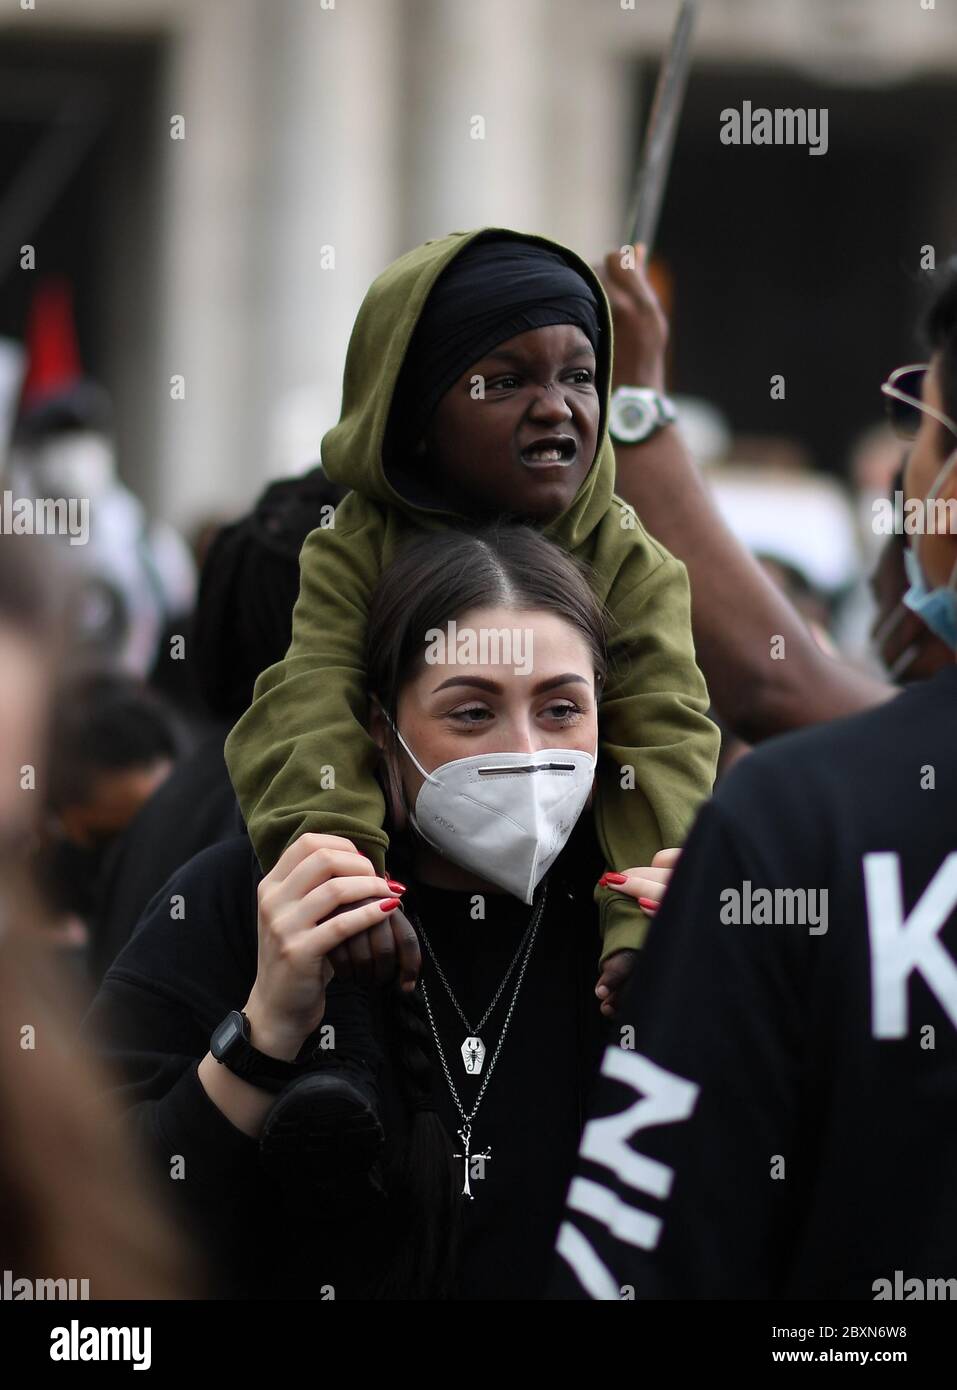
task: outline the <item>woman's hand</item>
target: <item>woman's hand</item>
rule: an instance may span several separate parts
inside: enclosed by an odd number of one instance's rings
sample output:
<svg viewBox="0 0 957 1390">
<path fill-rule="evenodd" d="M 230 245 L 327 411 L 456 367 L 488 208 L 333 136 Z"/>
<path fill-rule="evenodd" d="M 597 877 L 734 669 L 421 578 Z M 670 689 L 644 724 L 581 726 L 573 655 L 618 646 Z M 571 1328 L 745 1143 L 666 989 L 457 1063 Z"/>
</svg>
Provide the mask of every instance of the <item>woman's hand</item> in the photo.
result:
<svg viewBox="0 0 957 1390">
<path fill-rule="evenodd" d="M 646 248 L 640 243 L 635 245 L 635 268 L 623 267 L 620 248 L 609 252 L 602 263 L 593 267 L 601 280 L 609 299 L 612 315 L 614 346 L 612 386 L 626 385 L 664 390 L 664 361 L 669 325 L 647 274 L 645 260 Z"/>
<path fill-rule="evenodd" d="M 679 847 L 660 851 L 654 856 L 651 866 L 631 869 L 622 874 L 605 874 L 600 881 L 602 885 L 636 898 L 646 915 L 653 916 L 657 910 L 681 851 Z M 624 949 L 615 952 L 605 960 L 595 992 L 600 1001 L 600 1010 L 604 1017 L 614 1017 L 621 994 L 631 975 L 638 957 L 638 951 Z"/>
<path fill-rule="evenodd" d="M 621 874 L 605 873 L 600 881 L 602 885 L 636 899 L 647 915 L 653 916 L 659 906 L 680 853 L 680 847 L 660 851 L 654 856 L 651 866 L 630 869 Z"/>
<path fill-rule="evenodd" d="M 328 957 L 338 946 L 384 921 L 383 907 L 390 902 L 389 915 L 399 904 L 387 881 L 376 876 L 373 865 L 345 837 L 307 833 L 290 846 L 258 887 L 258 929 L 259 941 L 257 977 L 244 1010 L 250 1021 L 252 1044 L 269 1055 L 293 1061 L 306 1038 L 320 1025 L 325 1011 L 325 989 L 334 969 Z"/>
</svg>

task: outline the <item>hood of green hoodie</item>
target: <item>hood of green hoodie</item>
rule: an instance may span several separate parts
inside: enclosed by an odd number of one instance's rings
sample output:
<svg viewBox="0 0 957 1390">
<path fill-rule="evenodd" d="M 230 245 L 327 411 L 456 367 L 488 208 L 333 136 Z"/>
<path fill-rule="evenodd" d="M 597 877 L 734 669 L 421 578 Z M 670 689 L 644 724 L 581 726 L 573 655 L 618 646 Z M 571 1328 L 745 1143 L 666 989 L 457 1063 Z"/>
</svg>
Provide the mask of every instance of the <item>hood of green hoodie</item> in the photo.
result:
<svg viewBox="0 0 957 1390">
<path fill-rule="evenodd" d="M 608 510 L 614 488 L 615 458 L 607 427 L 612 341 L 611 315 L 605 290 L 590 266 L 569 249 L 545 237 L 504 228 L 487 227 L 428 241 L 395 261 L 373 282 L 360 307 L 349 343 L 344 374 L 342 411 L 338 422 L 322 439 L 322 465 L 329 479 L 376 501 L 403 510 L 421 528 L 442 528 L 473 519 L 446 506 L 427 481 L 402 467 L 404 460 L 384 460 L 384 445 L 395 385 L 414 330 L 431 289 L 446 266 L 474 240 L 491 235 L 530 242 L 560 254 L 585 279 L 595 294 L 601 332 L 596 364 L 596 382 L 602 408 L 595 459 L 568 509 L 542 527 L 543 533 L 571 550 L 581 544 Z"/>
</svg>

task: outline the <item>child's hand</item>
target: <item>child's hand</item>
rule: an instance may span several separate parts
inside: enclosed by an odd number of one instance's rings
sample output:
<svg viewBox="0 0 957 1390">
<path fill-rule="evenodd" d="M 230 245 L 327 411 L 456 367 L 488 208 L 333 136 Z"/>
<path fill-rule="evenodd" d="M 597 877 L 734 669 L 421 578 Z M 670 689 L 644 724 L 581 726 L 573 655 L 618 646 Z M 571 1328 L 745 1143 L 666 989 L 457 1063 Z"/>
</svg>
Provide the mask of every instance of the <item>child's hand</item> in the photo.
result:
<svg viewBox="0 0 957 1390">
<path fill-rule="evenodd" d="M 609 956 L 604 964 L 595 992 L 600 1001 L 600 1011 L 603 1016 L 610 1018 L 615 1016 L 623 989 L 630 977 L 640 952 L 630 949 L 621 949 Z"/>
<path fill-rule="evenodd" d="M 385 984 L 397 978 L 401 989 L 406 992 L 414 991 L 421 965 L 421 953 L 416 932 L 401 909 L 397 908 L 373 927 L 345 941 L 328 955 L 338 980 L 351 981 L 363 987 Z"/>
</svg>

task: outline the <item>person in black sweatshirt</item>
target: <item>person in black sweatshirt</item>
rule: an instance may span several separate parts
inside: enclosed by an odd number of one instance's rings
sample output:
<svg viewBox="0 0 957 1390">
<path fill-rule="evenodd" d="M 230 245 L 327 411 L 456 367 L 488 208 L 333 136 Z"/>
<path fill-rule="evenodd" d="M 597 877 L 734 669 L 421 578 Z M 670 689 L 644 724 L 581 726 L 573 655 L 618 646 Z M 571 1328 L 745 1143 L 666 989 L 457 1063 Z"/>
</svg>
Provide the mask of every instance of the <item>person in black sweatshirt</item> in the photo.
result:
<svg viewBox="0 0 957 1390">
<path fill-rule="evenodd" d="M 952 664 L 871 712 L 770 742 L 738 763 L 700 814 L 650 934 L 639 980 L 620 1013 L 625 1046 L 610 1047 L 568 1198 L 550 1293 L 557 1298 L 956 1298 L 957 1283 L 957 665 Z M 901 369 L 884 385 L 896 425 L 913 439 L 904 479 L 909 588 L 904 600 L 953 653 L 957 652 L 957 528 L 939 521 L 957 516 L 957 270 L 952 264 L 930 310 L 930 367 Z"/>
<path fill-rule="evenodd" d="M 248 839 L 239 838 L 203 851 L 169 881 L 107 973 L 83 1033 L 114 1067 L 117 1097 L 211 1258 L 214 1293 L 248 1297 L 387 1298 L 529 1298 L 541 1295 L 593 1077 L 610 1025 L 595 996 L 593 967 L 599 936 L 593 893 L 602 858 L 585 809 L 591 796 L 605 660 L 604 615 L 577 563 L 530 527 L 497 524 L 476 533 L 451 531 L 410 544 L 389 566 L 373 594 L 368 634 L 370 732 L 381 753 L 399 879 L 378 879 L 371 864 L 340 836 L 302 836 L 263 880 Z M 328 1156 L 349 1135 L 290 1127 L 288 1096 L 325 1077 L 315 1064 L 330 1044 L 360 1065 L 380 1096 L 385 1142 L 367 1180 L 346 1171 L 330 1186 Z M 422 946 L 422 978 L 413 992 L 391 986 L 369 992 L 371 1011 L 352 1007 L 354 986 L 329 979 L 334 946 L 400 916 L 413 923 Z M 520 632 L 532 642 L 527 663 L 446 653 L 447 660 L 430 660 L 429 636 L 456 623 L 458 633 Z M 653 904 L 661 883 L 630 870 L 628 890 Z M 343 1132 L 362 1118 L 343 1110 Z"/>
</svg>

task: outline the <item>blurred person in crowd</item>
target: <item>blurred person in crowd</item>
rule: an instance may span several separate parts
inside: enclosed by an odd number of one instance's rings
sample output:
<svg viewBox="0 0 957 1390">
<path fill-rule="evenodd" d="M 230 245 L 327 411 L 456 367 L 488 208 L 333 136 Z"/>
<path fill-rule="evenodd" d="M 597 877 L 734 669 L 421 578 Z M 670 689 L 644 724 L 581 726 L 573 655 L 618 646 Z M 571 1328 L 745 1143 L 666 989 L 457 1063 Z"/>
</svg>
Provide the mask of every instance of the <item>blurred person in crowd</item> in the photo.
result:
<svg viewBox="0 0 957 1390">
<path fill-rule="evenodd" d="M 190 614 L 195 596 L 195 569 L 188 549 L 173 527 L 149 518 L 138 498 L 119 480 L 110 400 L 104 389 L 83 374 L 73 317 L 71 286 L 63 277 L 52 276 L 40 281 L 33 300 L 27 330 L 28 367 L 4 486 L 17 498 L 74 500 L 74 533 L 46 537 L 71 593 L 73 639 L 92 664 L 112 665 L 145 678 L 157 658 L 161 635 L 168 620 Z"/>
<path fill-rule="evenodd" d="M 814 460 L 809 450 L 801 442 L 784 435 L 735 434 L 730 442 L 727 453 L 727 460 L 735 465 L 789 475 L 797 474 L 815 476 Z"/>
<path fill-rule="evenodd" d="M 612 1300 L 628 1286 L 637 1298 L 900 1298 L 898 1277 L 951 1280 L 957 1275 L 957 1126 L 957 852 L 957 532 L 933 523 L 906 536 L 909 586 L 904 599 L 950 652 L 949 664 L 871 711 L 778 739 L 754 751 L 729 774 L 698 818 L 666 894 L 621 1017 L 637 1027 L 640 1052 L 609 1047 L 602 1062 L 603 1092 L 584 1136 L 579 1174 L 569 1191 L 554 1293 Z M 896 371 L 884 386 L 915 438 L 902 480 L 906 504 L 919 517 L 933 515 L 928 503 L 957 506 L 957 261 L 939 277 L 927 318 L 930 365 Z"/>
<path fill-rule="evenodd" d="M 100 887 L 99 931 L 93 945 L 93 972 L 98 981 L 128 939 L 148 903 L 176 870 L 205 848 L 242 831 L 242 822 L 223 756 L 225 735 L 249 704 L 258 673 L 283 657 L 290 641 L 293 609 L 299 590 L 299 553 L 309 531 L 328 523 L 346 490 L 329 482 L 320 466 L 302 475 L 268 485 L 250 514 L 220 529 L 207 545 L 196 612 L 186 644 L 187 664 L 213 723 L 194 748 L 186 754 L 131 821 L 107 863 Z"/>
<path fill-rule="evenodd" d="M 77 1295 L 95 1299 L 168 1298 L 187 1294 L 184 1251 L 169 1227 L 169 1211 L 162 1211 L 136 1172 L 118 1111 L 101 1096 L 107 1079 L 76 1049 L 77 997 L 68 989 L 47 918 L 24 867 L 24 849 L 32 842 L 39 816 L 37 787 L 30 772 L 45 770 L 56 610 L 29 555 L 34 548 L 14 537 L 0 549 L 0 768 L 0 1033 L 0 1272 L 9 1272 L 13 1298 L 68 1296 L 68 1280 L 77 1280 Z M 34 1281 L 58 1280 L 58 1295 L 35 1291 Z"/>
<path fill-rule="evenodd" d="M 41 930 L 46 916 L 21 865 L 0 862 L 0 1016 L 5 1021 L 0 1042 L 0 1107 L 4 1116 L 0 1141 L 0 1271 L 10 1271 L 11 1280 L 88 1281 L 87 1291 L 71 1295 L 99 1299 L 181 1298 L 199 1290 L 199 1279 L 186 1276 L 186 1257 L 158 1188 L 144 1182 L 122 1127 L 120 1110 L 104 1094 L 108 1077 L 75 1047 L 80 1001 L 66 985 L 59 953 Z M 13 1281 L 14 1299 L 44 1295 L 27 1293 Z M 7 690 L 0 699 L 4 721 L 10 717 Z"/>
<path fill-rule="evenodd" d="M 767 575 L 788 599 L 806 623 L 813 638 L 824 653 L 835 657 L 839 655 L 838 649 L 830 634 L 830 627 L 832 618 L 831 607 L 825 594 L 817 588 L 800 567 L 784 560 L 776 555 L 757 552 L 756 557 Z"/>
<path fill-rule="evenodd" d="M 101 883 L 107 858 L 147 801 L 169 776 L 182 747 L 180 730 L 166 705 L 138 679 L 114 672 L 86 672 L 65 677 L 54 698 L 49 765 L 45 782 L 45 818 L 37 870 L 52 910 L 84 921 L 94 943 L 101 933 Z"/>
</svg>

